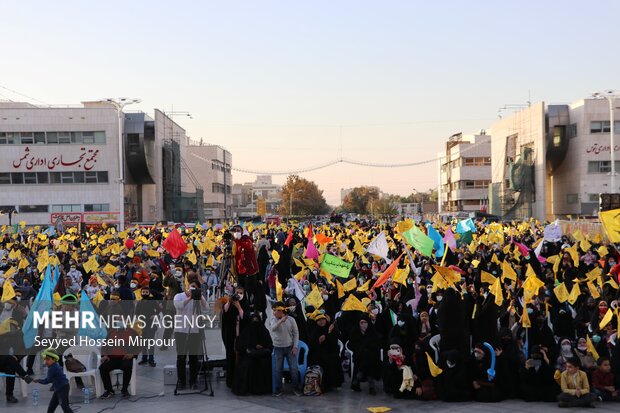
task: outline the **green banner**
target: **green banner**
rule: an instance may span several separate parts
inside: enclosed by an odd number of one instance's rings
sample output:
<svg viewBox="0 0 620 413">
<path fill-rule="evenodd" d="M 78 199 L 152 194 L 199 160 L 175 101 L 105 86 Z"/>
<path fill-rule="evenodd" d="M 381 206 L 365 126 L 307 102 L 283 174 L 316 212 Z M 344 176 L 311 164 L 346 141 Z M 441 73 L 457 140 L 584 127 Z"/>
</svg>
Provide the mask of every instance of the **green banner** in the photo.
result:
<svg viewBox="0 0 620 413">
<path fill-rule="evenodd" d="M 321 265 L 321 269 L 325 270 L 333 275 L 344 278 L 348 277 L 353 266 L 353 263 L 349 263 L 339 258 L 332 255 L 326 254 L 323 258 Z"/>
<path fill-rule="evenodd" d="M 420 230 L 417 226 L 413 226 L 411 229 L 403 233 L 404 237 L 409 244 L 424 255 L 430 257 L 432 256 L 433 247 L 434 243 L 433 240 Z"/>
</svg>

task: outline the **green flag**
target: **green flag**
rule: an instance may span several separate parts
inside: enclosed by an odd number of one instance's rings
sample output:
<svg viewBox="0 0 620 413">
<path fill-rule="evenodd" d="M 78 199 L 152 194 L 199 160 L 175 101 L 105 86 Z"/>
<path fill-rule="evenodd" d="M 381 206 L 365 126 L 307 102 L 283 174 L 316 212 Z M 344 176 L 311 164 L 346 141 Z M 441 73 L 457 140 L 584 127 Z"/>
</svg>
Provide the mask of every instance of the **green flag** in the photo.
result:
<svg viewBox="0 0 620 413">
<path fill-rule="evenodd" d="M 431 257 L 434 243 L 432 239 L 422 232 L 418 227 L 414 225 L 411 229 L 403 233 L 404 237 L 409 244 L 424 255 L 430 257 Z"/>
<path fill-rule="evenodd" d="M 349 263 L 339 258 L 332 255 L 327 254 L 323 256 L 323 260 L 321 264 L 321 268 L 333 275 L 344 278 L 348 277 L 352 267 L 353 267 L 353 263 Z"/>
<path fill-rule="evenodd" d="M 457 241 L 459 248 L 464 246 L 468 246 L 473 240 L 473 235 L 471 231 L 467 231 L 467 232 L 462 233 L 461 232 L 460 237 Z"/>
</svg>

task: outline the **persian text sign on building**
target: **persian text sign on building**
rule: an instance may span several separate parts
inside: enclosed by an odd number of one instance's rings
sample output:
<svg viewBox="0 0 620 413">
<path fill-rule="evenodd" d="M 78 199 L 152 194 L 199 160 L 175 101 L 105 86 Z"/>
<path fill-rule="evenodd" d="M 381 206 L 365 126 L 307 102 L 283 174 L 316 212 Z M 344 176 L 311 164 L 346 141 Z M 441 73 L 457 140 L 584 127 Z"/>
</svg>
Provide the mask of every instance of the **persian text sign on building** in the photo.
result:
<svg viewBox="0 0 620 413">
<path fill-rule="evenodd" d="M 97 162 L 97 158 L 99 154 L 99 149 L 91 149 L 86 147 L 82 147 L 77 151 L 67 154 L 66 150 L 61 153 L 50 152 L 49 147 L 41 148 L 45 150 L 39 151 L 37 147 L 32 149 L 27 145 L 21 154 L 13 160 L 12 165 L 13 169 L 17 170 L 36 171 L 42 171 L 65 170 L 69 169 L 73 170 L 78 169 L 89 171 L 93 169 Z"/>
</svg>

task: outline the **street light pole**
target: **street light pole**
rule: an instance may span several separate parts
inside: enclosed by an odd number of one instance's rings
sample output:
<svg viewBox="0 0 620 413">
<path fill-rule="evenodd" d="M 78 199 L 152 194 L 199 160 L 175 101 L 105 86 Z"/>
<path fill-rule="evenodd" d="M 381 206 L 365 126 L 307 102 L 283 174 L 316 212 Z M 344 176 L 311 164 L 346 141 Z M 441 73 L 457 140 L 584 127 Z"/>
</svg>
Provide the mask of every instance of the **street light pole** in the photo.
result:
<svg viewBox="0 0 620 413">
<path fill-rule="evenodd" d="M 615 165 L 615 150 L 614 111 L 614 107 L 615 99 L 620 96 L 618 92 L 614 90 L 607 90 L 604 92 L 595 92 L 592 97 L 601 98 L 606 98 L 608 102 L 609 106 L 610 120 L 610 161 L 611 165 L 610 188 L 610 193 L 614 193 L 618 192 L 615 181 L 615 174 L 616 170 Z"/>
<path fill-rule="evenodd" d="M 110 98 L 101 100 L 100 102 L 110 104 L 116 108 L 118 119 L 118 145 L 119 167 L 119 230 L 124 232 L 125 224 L 124 191 L 124 156 L 123 133 L 123 113 L 122 111 L 125 106 L 130 104 L 139 103 L 140 99 L 132 99 L 122 97 L 124 98 Z"/>
</svg>

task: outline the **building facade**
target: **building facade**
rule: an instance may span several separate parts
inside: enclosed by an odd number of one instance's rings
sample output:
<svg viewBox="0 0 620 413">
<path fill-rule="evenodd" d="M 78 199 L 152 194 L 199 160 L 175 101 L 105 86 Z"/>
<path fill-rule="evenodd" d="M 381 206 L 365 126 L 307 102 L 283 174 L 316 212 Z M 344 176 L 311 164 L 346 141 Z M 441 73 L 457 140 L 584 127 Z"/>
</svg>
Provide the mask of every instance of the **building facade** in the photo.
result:
<svg viewBox="0 0 620 413">
<path fill-rule="evenodd" d="M 0 208 L 6 215 L 0 217 L 0 224 L 8 223 L 8 211 L 15 211 L 17 215 L 12 214 L 13 221 L 25 221 L 29 224 L 38 225 L 52 224 L 61 220 L 66 224 L 85 224 L 118 223 L 120 214 L 124 213 L 126 223 L 159 221 L 164 220 L 186 221 L 201 218 L 196 212 L 196 203 L 181 202 L 180 183 L 177 192 L 171 175 L 180 175 L 180 152 L 167 150 L 171 145 L 167 136 L 171 133 L 178 139 L 184 138 L 186 132 L 162 112 L 155 109 L 154 119 L 141 112 L 120 113 L 109 102 L 84 102 L 80 107 L 42 107 L 16 102 L 0 102 L 0 184 L 3 196 Z M 123 197 L 121 201 L 121 166 L 124 172 Z M 123 157 L 119 155 L 119 138 L 122 138 Z M 194 187 L 187 192 L 195 194 L 198 188 Z M 173 201 L 166 202 L 171 192 Z M 191 195 L 189 200 L 194 200 L 197 196 Z"/>
<path fill-rule="evenodd" d="M 447 141 L 445 151 L 439 154 L 439 175 L 438 198 L 437 204 L 439 212 L 463 212 L 486 211 L 488 202 L 488 190 L 491 180 L 491 137 L 483 131 L 477 135 L 464 135 L 460 133 L 451 136 Z"/>
<path fill-rule="evenodd" d="M 238 184 L 233 185 L 233 195 L 234 215 L 238 218 L 247 218 L 259 215 L 277 215 L 279 207 L 281 203 L 281 186 L 273 183 L 272 175 L 258 175 L 255 181 L 250 183 Z"/>
<path fill-rule="evenodd" d="M 231 170 L 232 162 L 232 154 L 221 146 L 204 144 L 187 139 L 186 144 L 182 146 L 182 155 L 187 167 L 187 173 L 183 174 L 184 184 L 190 187 L 197 184 L 202 188 L 204 200 L 204 219 L 216 222 L 223 222 L 233 217 L 232 174 Z"/>
</svg>

